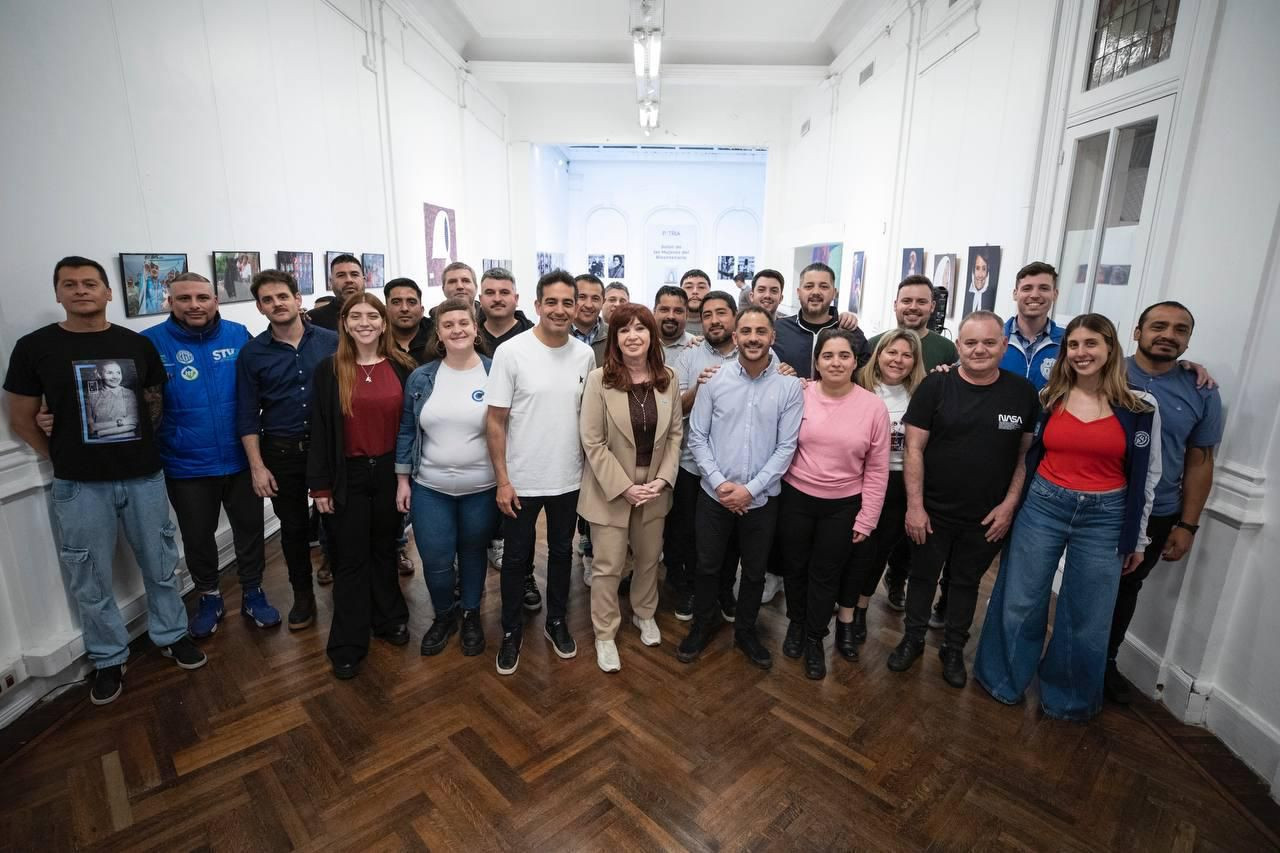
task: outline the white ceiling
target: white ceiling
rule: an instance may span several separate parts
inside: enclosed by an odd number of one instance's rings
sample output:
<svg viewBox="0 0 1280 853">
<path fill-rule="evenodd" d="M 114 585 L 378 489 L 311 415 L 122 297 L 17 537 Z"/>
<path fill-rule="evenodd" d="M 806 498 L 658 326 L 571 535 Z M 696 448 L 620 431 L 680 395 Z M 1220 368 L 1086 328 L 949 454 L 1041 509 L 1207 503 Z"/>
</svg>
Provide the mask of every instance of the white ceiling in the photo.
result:
<svg viewBox="0 0 1280 853">
<path fill-rule="evenodd" d="M 665 0 L 663 60 L 669 63 L 751 65 L 827 65 L 881 4 L 883 0 Z M 628 27 L 630 3 L 626 0 L 410 0 L 465 59 L 499 61 L 630 62 L 632 50 Z"/>
</svg>

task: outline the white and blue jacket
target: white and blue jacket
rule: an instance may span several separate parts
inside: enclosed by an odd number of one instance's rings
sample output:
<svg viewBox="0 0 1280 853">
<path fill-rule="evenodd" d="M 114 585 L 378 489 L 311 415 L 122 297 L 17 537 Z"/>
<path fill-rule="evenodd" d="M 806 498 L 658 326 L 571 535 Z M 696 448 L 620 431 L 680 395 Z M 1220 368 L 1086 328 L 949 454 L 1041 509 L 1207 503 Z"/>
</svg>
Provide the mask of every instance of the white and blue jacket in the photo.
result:
<svg viewBox="0 0 1280 853">
<path fill-rule="evenodd" d="M 1027 347 L 1016 329 L 1016 316 L 1005 321 L 1004 334 L 1008 342 L 1008 346 L 999 366 L 1003 369 L 1024 377 L 1039 391 L 1045 387 L 1054 364 L 1058 358 L 1064 330 L 1049 319 L 1044 334 Z"/>
</svg>

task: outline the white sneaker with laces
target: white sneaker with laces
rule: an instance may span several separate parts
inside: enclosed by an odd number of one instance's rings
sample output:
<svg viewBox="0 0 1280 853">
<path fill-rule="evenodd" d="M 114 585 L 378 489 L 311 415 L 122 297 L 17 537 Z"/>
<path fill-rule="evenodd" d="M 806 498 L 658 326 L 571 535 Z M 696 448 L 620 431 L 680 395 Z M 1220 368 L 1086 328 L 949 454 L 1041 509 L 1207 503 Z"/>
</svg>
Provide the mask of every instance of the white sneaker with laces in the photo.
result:
<svg viewBox="0 0 1280 853">
<path fill-rule="evenodd" d="M 597 662 L 601 670 L 607 673 L 620 671 L 621 667 L 619 656 L 615 642 L 611 640 L 596 640 L 595 644 L 597 655 Z"/>
<path fill-rule="evenodd" d="M 661 635 L 660 630 L 655 620 L 651 618 L 646 619 L 633 615 L 632 620 L 633 624 L 639 629 L 642 643 L 647 646 L 658 646 L 661 642 Z"/>
<path fill-rule="evenodd" d="M 766 573 L 761 601 L 762 605 L 767 604 L 774 599 L 781 590 L 783 585 L 782 580 L 779 576 Z"/>
</svg>

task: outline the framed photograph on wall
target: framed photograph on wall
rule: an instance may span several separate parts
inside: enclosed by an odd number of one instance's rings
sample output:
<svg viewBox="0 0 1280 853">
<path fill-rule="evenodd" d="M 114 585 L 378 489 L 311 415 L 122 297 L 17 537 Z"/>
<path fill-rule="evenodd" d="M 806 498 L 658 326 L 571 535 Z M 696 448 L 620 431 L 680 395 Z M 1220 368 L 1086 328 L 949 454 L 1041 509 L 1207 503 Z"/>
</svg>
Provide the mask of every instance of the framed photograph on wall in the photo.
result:
<svg viewBox="0 0 1280 853">
<path fill-rule="evenodd" d="M 719 281 L 731 281 L 734 277 L 736 269 L 735 260 L 735 256 L 731 255 L 722 255 L 717 257 L 717 277 Z"/>
<path fill-rule="evenodd" d="M 553 265 L 552 253 L 546 252 L 536 252 L 536 263 L 539 277 L 548 273 L 554 268 Z"/>
<path fill-rule="evenodd" d="M 933 255 L 931 263 L 932 267 L 930 275 L 935 289 L 940 288 L 945 289 L 948 297 L 947 312 L 947 317 L 954 317 L 957 300 L 956 286 L 958 255 L 942 253 Z"/>
<path fill-rule="evenodd" d="M 293 276 L 298 283 L 300 294 L 309 295 L 314 292 L 314 281 L 313 256 L 311 252 L 288 252 L 276 251 L 276 268 Z"/>
<path fill-rule="evenodd" d="M 212 254 L 214 271 L 213 280 L 219 301 L 225 303 L 248 301 L 253 299 L 251 287 L 253 277 L 261 270 L 260 254 L 256 252 L 236 251 L 216 251 Z"/>
<path fill-rule="evenodd" d="M 609 257 L 608 272 L 609 279 L 620 279 L 625 278 L 626 274 L 625 263 L 625 254 L 613 254 Z"/>
<path fill-rule="evenodd" d="M 361 257 L 366 289 L 380 294 L 385 283 L 385 255 L 376 253 L 364 253 Z"/>
<path fill-rule="evenodd" d="M 448 264 L 458 260 L 456 213 L 454 209 L 428 203 L 424 203 L 424 222 L 426 255 L 428 274 L 427 287 L 441 287 L 443 283 L 443 270 Z"/>
<path fill-rule="evenodd" d="M 601 254 L 589 254 L 587 257 L 587 272 L 598 277 L 603 279 L 605 276 L 605 255 Z"/>
<path fill-rule="evenodd" d="M 169 313 L 168 288 L 170 282 L 179 275 L 188 271 L 186 253 L 120 253 L 122 283 L 124 288 L 126 316 L 133 317 Z"/>
<path fill-rule="evenodd" d="M 324 279 L 325 285 L 325 289 L 331 291 L 330 272 L 334 259 L 341 255 L 347 254 L 355 257 L 354 253 L 347 251 L 326 251 L 325 256 L 325 263 L 323 271 L 321 273 Z"/>
<path fill-rule="evenodd" d="M 902 251 L 902 263 L 900 281 L 911 275 L 924 274 L 925 262 L 925 250 L 921 247 L 905 248 Z"/>
<path fill-rule="evenodd" d="M 737 256 L 737 273 L 745 274 L 748 278 L 752 278 L 755 274 L 755 256 Z"/>
<path fill-rule="evenodd" d="M 510 259 L 482 259 L 480 270 L 481 276 L 483 278 L 484 273 L 491 269 L 499 268 L 510 272 L 512 267 L 512 263 Z"/>
<path fill-rule="evenodd" d="M 852 313 L 858 313 L 861 305 L 861 298 L 865 276 L 865 251 L 854 251 L 851 256 L 852 264 L 850 284 L 848 291 L 847 310 Z"/>
<path fill-rule="evenodd" d="M 962 317 L 975 310 L 994 310 L 996 299 L 1002 249 L 998 246 L 969 246 L 965 293 Z"/>
</svg>

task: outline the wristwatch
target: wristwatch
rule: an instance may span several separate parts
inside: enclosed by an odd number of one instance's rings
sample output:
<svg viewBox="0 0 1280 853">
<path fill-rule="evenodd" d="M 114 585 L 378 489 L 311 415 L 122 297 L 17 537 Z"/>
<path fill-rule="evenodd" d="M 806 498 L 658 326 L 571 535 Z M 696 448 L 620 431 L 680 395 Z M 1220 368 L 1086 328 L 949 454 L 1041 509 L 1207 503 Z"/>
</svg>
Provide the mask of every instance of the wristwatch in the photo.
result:
<svg viewBox="0 0 1280 853">
<path fill-rule="evenodd" d="M 1173 526 L 1186 530 L 1193 535 L 1198 531 L 1200 525 L 1190 524 L 1185 522 L 1180 519 L 1175 522 Z"/>
</svg>

